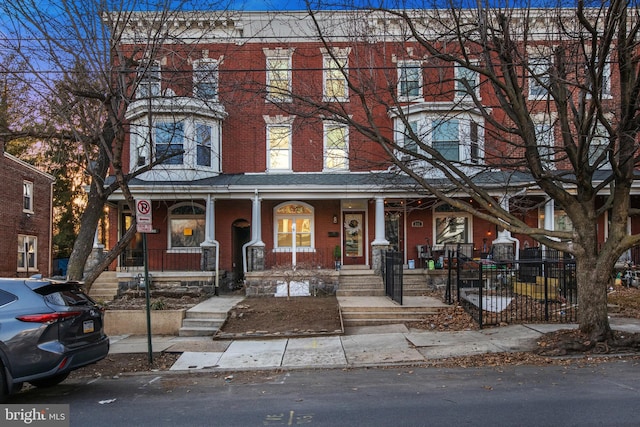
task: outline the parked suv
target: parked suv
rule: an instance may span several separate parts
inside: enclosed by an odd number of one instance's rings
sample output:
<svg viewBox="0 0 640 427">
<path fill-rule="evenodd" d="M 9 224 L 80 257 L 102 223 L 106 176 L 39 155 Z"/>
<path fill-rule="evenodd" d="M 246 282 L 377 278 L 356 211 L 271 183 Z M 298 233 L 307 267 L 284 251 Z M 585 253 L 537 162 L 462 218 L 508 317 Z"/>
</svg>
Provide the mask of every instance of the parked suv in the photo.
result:
<svg viewBox="0 0 640 427">
<path fill-rule="evenodd" d="M 109 341 L 103 330 L 103 313 L 93 300 L 84 293 L 77 282 L 64 282 L 42 279 L 0 279 L 0 401 L 4 400 L 8 394 L 19 391 L 24 381 L 38 387 L 46 387 L 56 385 L 65 379 L 71 371 L 102 359 L 108 354 Z"/>
</svg>

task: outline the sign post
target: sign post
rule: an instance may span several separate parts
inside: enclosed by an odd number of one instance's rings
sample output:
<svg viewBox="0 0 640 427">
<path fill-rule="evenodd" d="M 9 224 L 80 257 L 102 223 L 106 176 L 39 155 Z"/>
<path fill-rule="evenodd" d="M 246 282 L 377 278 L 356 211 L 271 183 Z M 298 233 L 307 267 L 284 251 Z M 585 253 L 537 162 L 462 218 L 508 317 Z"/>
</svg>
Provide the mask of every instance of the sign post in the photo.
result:
<svg viewBox="0 0 640 427">
<path fill-rule="evenodd" d="M 152 216 L 151 201 L 147 199 L 140 199 L 135 201 L 136 209 L 136 223 L 137 231 L 142 233 L 143 254 L 144 264 L 145 297 L 146 307 L 146 322 L 147 330 L 148 352 L 148 358 L 149 366 L 153 364 L 152 338 L 151 329 L 150 298 L 150 288 L 148 266 L 147 233 L 153 232 L 152 221 Z"/>
</svg>

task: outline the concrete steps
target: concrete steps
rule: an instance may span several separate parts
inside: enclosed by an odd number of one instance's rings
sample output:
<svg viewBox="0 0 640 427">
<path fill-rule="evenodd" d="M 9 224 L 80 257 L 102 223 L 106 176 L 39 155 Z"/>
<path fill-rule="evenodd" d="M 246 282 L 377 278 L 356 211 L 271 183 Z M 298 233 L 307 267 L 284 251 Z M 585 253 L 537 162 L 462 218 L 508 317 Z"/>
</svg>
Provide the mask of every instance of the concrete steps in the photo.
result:
<svg viewBox="0 0 640 427">
<path fill-rule="evenodd" d="M 118 290 L 118 284 L 117 273 L 114 271 L 104 271 L 93 283 L 89 292 L 90 297 L 97 301 L 102 301 L 106 302 L 111 301 L 117 296 Z"/>
<path fill-rule="evenodd" d="M 383 296 L 385 295 L 383 282 L 381 277 L 372 270 L 368 269 L 358 269 L 348 268 L 340 271 L 339 282 L 339 287 L 336 293 L 336 296 Z"/>
<path fill-rule="evenodd" d="M 441 308 L 437 307 L 407 307 L 399 305 L 395 307 L 342 307 L 342 313 L 343 323 L 345 327 L 358 326 L 369 326 L 391 324 L 396 324 L 422 320 L 425 315 L 437 314 Z"/>
<path fill-rule="evenodd" d="M 212 336 L 216 333 L 226 320 L 227 316 L 229 310 L 245 297 L 216 297 L 199 304 L 186 311 L 182 326 L 179 331 L 179 336 L 184 337 L 207 336 Z"/>
</svg>

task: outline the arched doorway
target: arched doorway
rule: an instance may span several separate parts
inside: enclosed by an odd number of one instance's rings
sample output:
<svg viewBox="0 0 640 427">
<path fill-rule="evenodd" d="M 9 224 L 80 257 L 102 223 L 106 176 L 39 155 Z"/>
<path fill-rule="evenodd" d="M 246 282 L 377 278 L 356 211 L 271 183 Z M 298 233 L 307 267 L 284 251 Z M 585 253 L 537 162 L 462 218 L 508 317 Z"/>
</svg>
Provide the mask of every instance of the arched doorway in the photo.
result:
<svg viewBox="0 0 640 427">
<path fill-rule="evenodd" d="M 232 257 L 233 279 L 236 283 L 241 281 L 244 279 L 243 264 L 243 255 L 242 251 L 243 245 L 250 241 L 251 229 L 250 222 L 244 219 L 236 219 L 232 225 Z"/>
</svg>

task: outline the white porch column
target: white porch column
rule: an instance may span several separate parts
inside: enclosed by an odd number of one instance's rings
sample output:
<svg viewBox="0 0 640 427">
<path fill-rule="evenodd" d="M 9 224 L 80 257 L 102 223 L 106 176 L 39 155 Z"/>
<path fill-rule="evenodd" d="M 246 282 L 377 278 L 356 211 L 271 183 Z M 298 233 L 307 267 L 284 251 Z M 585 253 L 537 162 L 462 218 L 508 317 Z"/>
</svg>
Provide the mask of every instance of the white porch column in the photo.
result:
<svg viewBox="0 0 640 427">
<path fill-rule="evenodd" d="M 94 236 L 93 249 L 104 249 L 104 245 L 99 242 L 98 236 L 99 232 L 99 228 L 100 224 L 98 224 L 98 226 L 96 229 Z"/>
<path fill-rule="evenodd" d="M 215 245 L 215 200 L 211 194 L 208 193 L 206 203 L 205 230 L 205 240 L 201 246 L 211 246 Z"/>
<path fill-rule="evenodd" d="M 375 198 L 375 236 L 372 245 L 388 245 L 389 241 L 385 237 L 385 229 L 384 206 L 384 198 L 380 196 Z"/>
<path fill-rule="evenodd" d="M 545 204 L 544 221 L 544 228 L 547 230 L 554 231 L 555 228 L 554 223 L 554 218 L 555 204 L 554 199 L 549 198 Z"/>
<path fill-rule="evenodd" d="M 517 261 L 519 258 L 519 253 L 520 243 L 518 239 L 514 238 L 509 230 L 504 229 L 498 232 L 496 238 L 492 243 L 494 250 L 494 258 L 508 259 L 512 257 Z M 506 194 L 500 200 L 500 205 L 502 209 L 509 211 L 509 207 L 510 195 Z M 514 249 L 516 253 L 511 253 Z"/>
</svg>

